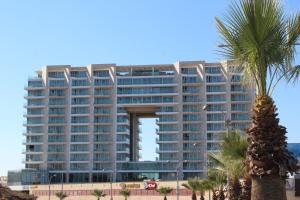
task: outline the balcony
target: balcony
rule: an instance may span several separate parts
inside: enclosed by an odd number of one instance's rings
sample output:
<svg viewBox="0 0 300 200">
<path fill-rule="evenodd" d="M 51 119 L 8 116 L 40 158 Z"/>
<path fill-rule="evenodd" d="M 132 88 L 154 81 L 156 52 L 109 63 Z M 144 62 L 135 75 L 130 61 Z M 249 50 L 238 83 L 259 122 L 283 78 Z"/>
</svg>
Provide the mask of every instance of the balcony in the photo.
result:
<svg viewBox="0 0 300 200">
<path fill-rule="evenodd" d="M 45 87 L 42 79 L 40 78 L 36 78 L 33 80 L 28 81 L 28 84 L 24 86 L 24 89 L 27 90 L 37 90 L 44 89 Z"/>
<path fill-rule="evenodd" d="M 147 161 L 143 161 L 139 162 L 129 162 L 117 163 L 117 170 L 120 171 L 130 171 L 134 172 L 138 171 L 145 172 L 151 172 L 170 171 L 176 171 L 177 166 L 178 168 L 178 163 L 176 162 L 167 162 L 159 161 L 155 162 Z"/>
<path fill-rule="evenodd" d="M 129 154 L 130 153 L 130 149 L 128 148 L 117 148 L 117 153 L 124 153 Z"/>
</svg>

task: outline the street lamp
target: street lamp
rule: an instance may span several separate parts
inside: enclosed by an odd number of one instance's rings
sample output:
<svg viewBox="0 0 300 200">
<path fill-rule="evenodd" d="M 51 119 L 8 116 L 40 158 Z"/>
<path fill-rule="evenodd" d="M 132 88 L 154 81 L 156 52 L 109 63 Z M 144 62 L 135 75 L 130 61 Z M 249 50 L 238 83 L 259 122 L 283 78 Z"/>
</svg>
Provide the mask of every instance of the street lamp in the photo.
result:
<svg viewBox="0 0 300 200">
<path fill-rule="evenodd" d="M 53 174 L 53 175 L 49 177 L 48 190 L 48 199 L 50 200 L 50 196 L 51 188 L 50 190 L 51 181 L 53 177 L 56 177 L 56 174 Z"/>
<path fill-rule="evenodd" d="M 63 172 L 61 172 L 61 191 L 63 194 L 63 185 L 64 177 Z"/>
<path fill-rule="evenodd" d="M 112 170 L 110 177 L 110 200 L 113 200 L 112 190 L 113 176 L 114 172 L 117 172 L 114 170 Z"/>
<path fill-rule="evenodd" d="M 176 190 L 176 194 L 177 200 L 179 200 L 179 171 L 181 166 L 179 165 L 181 164 L 179 164 L 176 169 L 176 184 L 177 182 Z"/>
</svg>

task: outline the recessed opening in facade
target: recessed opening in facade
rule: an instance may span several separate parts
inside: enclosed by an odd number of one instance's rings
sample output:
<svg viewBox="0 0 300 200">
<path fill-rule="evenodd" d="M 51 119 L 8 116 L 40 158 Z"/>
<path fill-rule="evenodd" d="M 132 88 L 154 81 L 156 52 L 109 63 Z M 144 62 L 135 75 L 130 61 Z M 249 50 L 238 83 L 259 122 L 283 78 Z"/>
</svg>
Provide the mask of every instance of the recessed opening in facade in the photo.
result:
<svg viewBox="0 0 300 200">
<path fill-rule="evenodd" d="M 140 124 L 139 127 L 140 133 L 139 132 L 140 141 L 140 153 L 139 151 L 140 156 L 139 161 L 156 161 L 158 157 L 158 154 L 156 153 L 156 149 L 158 146 L 156 142 L 156 130 L 158 127 L 156 123 L 157 118 L 150 117 L 148 118 L 142 118 L 142 116 L 139 120 Z"/>
</svg>

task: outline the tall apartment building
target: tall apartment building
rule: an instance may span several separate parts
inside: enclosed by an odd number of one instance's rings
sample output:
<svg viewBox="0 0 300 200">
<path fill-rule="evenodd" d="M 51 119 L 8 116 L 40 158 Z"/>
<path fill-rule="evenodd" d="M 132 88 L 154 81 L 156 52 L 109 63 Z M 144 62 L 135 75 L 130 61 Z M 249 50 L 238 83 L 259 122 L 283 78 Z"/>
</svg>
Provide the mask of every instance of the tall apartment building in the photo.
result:
<svg viewBox="0 0 300 200">
<path fill-rule="evenodd" d="M 62 174 L 65 182 L 97 182 L 113 180 L 117 181 L 138 180 L 145 176 L 149 178 L 158 178 L 163 180 L 184 179 L 196 176 L 201 177 L 206 176 L 207 162 L 207 153 L 211 151 L 217 151 L 224 133 L 230 129 L 246 129 L 250 126 L 251 105 L 254 101 L 255 91 L 253 86 L 244 87 L 241 83 L 241 72 L 228 61 L 217 63 L 207 63 L 203 61 L 190 61 L 188 62 L 178 62 L 174 64 L 119 66 L 112 64 L 93 64 L 86 67 L 56 66 L 48 66 L 37 72 L 37 76 L 28 80 L 26 100 L 25 127 L 25 168 L 30 169 L 48 170 L 50 174 Z M 153 134 L 157 137 L 157 161 L 140 161 L 140 140 L 139 121 L 140 117 L 155 117 L 158 128 Z M 61 176 L 55 176 L 58 182 Z"/>
</svg>

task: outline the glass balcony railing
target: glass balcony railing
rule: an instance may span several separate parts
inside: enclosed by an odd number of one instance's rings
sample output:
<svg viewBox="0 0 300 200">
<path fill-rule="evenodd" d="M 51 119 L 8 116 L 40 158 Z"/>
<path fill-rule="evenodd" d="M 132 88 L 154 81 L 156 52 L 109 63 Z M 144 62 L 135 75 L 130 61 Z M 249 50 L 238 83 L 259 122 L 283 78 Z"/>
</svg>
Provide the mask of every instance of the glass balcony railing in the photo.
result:
<svg viewBox="0 0 300 200">
<path fill-rule="evenodd" d="M 201 120 L 199 115 L 183 115 L 183 121 L 200 121 Z"/>
<path fill-rule="evenodd" d="M 225 102 L 226 101 L 226 97 L 222 96 L 207 96 L 207 102 Z"/>
<path fill-rule="evenodd" d="M 26 155 L 25 161 L 28 162 L 37 162 L 42 161 L 42 159 L 41 155 Z"/>
<path fill-rule="evenodd" d="M 27 106 L 44 106 L 45 104 L 46 103 L 42 100 L 35 100 L 31 99 L 27 101 Z"/>
<path fill-rule="evenodd" d="M 166 69 L 160 70 L 156 69 L 154 70 L 151 69 L 147 70 L 135 70 L 131 72 L 132 71 L 124 71 L 118 70 L 117 72 L 117 76 L 121 77 L 128 76 L 171 76 L 175 74 L 175 71 L 172 69 Z"/>
<path fill-rule="evenodd" d="M 52 152 L 50 153 L 55 152 L 64 152 L 65 150 L 64 146 L 62 145 L 48 145 L 48 152 Z"/>
<path fill-rule="evenodd" d="M 59 118 L 49 117 L 48 120 L 48 124 L 61 124 L 65 123 L 65 119 L 63 118 Z"/>
<path fill-rule="evenodd" d="M 73 170 L 88 170 L 89 168 L 89 164 L 87 163 L 71 163 L 70 165 L 70 169 Z M 85 179 L 88 179 L 88 173 L 87 176 L 86 175 Z"/>
<path fill-rule="evenodd" d="M 74 105 L 80 105 L 89 104 L 89 99 L 87 98 L 72 98 L 72 100 L 71 104 Z"/>
<path fill-rule="evenodd" d="M 65 99 L 54 99 L 50 98 L 49 101 L 49 105 L 64 105 L 65 103 Z"/>
<path fill-rule="evenodd" d="M 46 160 L 51 161 L 65 161 L 65 156 L 60 154 L 59 155 L 53 154 L 54 155 L 50 154 L 48 155 L 48 159 Z"/>
<path fill-rule="evenodd" d="M 61 115 L 65 114 L 65 112 L 64 108 L 49 108 L 48 113 L 50 115 Z"/>
<path fill-rule="evenodd" d="M 94 80 L 94 85 L 97 86 L 107 86 L 112 85 L 112 82 L 108 79 L 98 79 Z"/>
<path fill-rule="evenodd" d="M 248 111 L 247 105 L 243 104 L 232 104 L 231 107 L 231 111 Z"/>
<path fill-rule="evenodd" d="M 100 70 L 98 71 L 94 71 L 93 74 L 94 77 L 109 77 L 110 75 L 108 70 Z"/>
<path fill-rule="evenodd" d="M 200 89 L 195 87 L 187 87 L 185 86 L 182 88 L 182 92 L 185 93 L 200 93 Z"/>
<path fill-rule="evenodd" d="M 159 112 L 177 112 L 177 109 L 174 107 L 161 107 L 156 111 Z"/>
<path fill-rule="evenodd" d="M 71 71 L 71 77 L 76 78 L 86 78 L 87 76 L 87 72 L 85 71 Z"/>
<path fill-rule="evenodd" d="M 120 85 L 146 85 L 163 84 L 171 84 L 175 83 L 174 79 L 172 78 L 167 77 L 165 78 L 118 78 L 117 80 L 117 84 Z"/>
<path fill-rule="evenodd" d="M 78 126 L 71 126 L 71 132 L 74 133 L 84 133 L 89 132 L 89 127 L 87 126 L 80 126 L 76 125 Z"/>
<path fill-rule="evenodd" d="M 71 119 L 71 123 L 89 123 L 89 117 L 82 117 L 72 116 Z"/>
<path fill-rule="evenodd" d="M 111 123 L 112 121 L 113 120 L 109 117 L 94 117 L 94 123 Z"/>
<path fill-rule="evenodd" d="M 89 146 L 86 144 L 71 144 L 70 150 L 72 151 L 70 152 L 88 152 L 89 150 Z"/>
<path fill-rule="evenodd" d="M 175 102 L 175 98 L 173 97 L 153 96 L 155 97 L 118 97 L 118 104 L 140 104 L 157 103 L 171 103 Z"/>
<path fill-rule="evenodd" d="M 42 79 L 41 80 L 35 81 L 28 81 L 27 87 L 37 88 L 44 87 L 44 85 Z"/>
<path fill-rule="evenodd" d="M 226 82 L 226 79 L 222 76 L 206 76 L 206 79 L 207 83 L 221 83 Z"/>
<path fill-rule="evenodd" d="M 70 159 L 72 161 L 89 161 L 89 156 L 86 154 L 71 154 Z"/>
<path fill-rule="evenodd" d="M 97 133 L 107 133 L 111 132 L 111 127 L 110 126 L 96 125 L 94 127 L 94 132 Z"/>
<path fill-rule="evenodd" d="M 94 91 L 94 95 L 111 95 L 112 93 L 112 91 L 108 89 L 95 89 Z"/>
<path fill-rule="evenodd" d="M 64 72 L 48 72 L 48 77 L 51 78 L 64 78 L 65 76 L 64 77 Z"/>
<path fill-rule="evenodd" d="M 94 100 L 94 104 L 112 104 L 112 100 L 109 98 L 95 98 Z"/>
<path fill-rule="evenodd" d="M 244 95 L 231 95 L 231 101 L 234 101 L 232 102 L 237 101 L 250 101 L 250 98 Z"/>
<path fill-rule="evenodd" d="M 181 68 L 181 73 L 187 75 L 196 75 L 197 73 L 197 68 Z"/>
<path fill-rule="evenodd" d="M 94 138 L 94 142 L 111 142 L 112 141 L 112 137 L 111 136 L 103 135 L 95 135 Z"/>
<path fill-rule="evenodd" d="M 48 142 L 50 143 L 61 142 L 65 142 L 65 137 L 61 136 L 48 136 Z"/>
<path fill-rule="evenodd" d="M 195 102 L 201 102 L 201 99 L 197 96 L 183 96 L 183 102 L 188 102 L 186 103 L 190 102 L 192 103 Z"/>
<path fill-rule="evenodd" d="M 65 131 L 63 126 L 48 126 L 48 133 L 57 133 L 55 134 L 59 133 L 57 134 L 63 134 L 64 132 Z"/>
<path fill-rule="evenodd" d="M 197 77 L 182 77 L 182 81 L 183 85 L 185 83 L 200 83 L 201 81 L 201 79 Z"/>
<path fill-rule="evenodd" d="M 121 163 L 117 163 L 117 170 L 127 170 L 142 171 L 153 170 L 155 171 L 172 170 L 176 171 L 178 164 L 174 162 L 175 163 L 157 162 L 143 161 L 141 162 L 131 162 Z"/>
<path fill-rule="evenodd" d="M 184 105 L 183 108 L 183 112 L 200 112 L 201 110 L 198 106 Z"/>
<path fill-rule="evenodd" d="M 64 96 L 65 95 L 65 91 L 63 90 L 49 90 L 49 96 Z"/>
<path fill-rule="evenodd" d="M 94 113 L 97 114 L 111 114 L 111 110 L 108 108 L 101 108 L 98 107 L 94 108 Z"/>
<path fill-rule="evenodd" d="M 80 86 L 89 86 L 90 84 L 88 80 L 72 80 L 72 85 L 73 87 Z"/>
<path fill-rule="evenodd" d="M 50 80 L 49 83 L 49 87 L 65 87 L 66 85 L 65 81 L 63 80 Z"/>
<path fill-rule="evenodd" d="M 72 95 L 75 96 L 82 96 L 89 95 L 90 94 L 88 89 L 72 89 Z"/>
<path fill-rule="evenodd" d="M 25 150 L 23 150 L 23 152 L 30 153 L 34 153 L 43 152 L 43 147 L 42 149 L 41 145 L 29 145 L 31 146 L 27 146 Z"/>
<path fill-rule="evenodd" d="M 72 135 L 71 138 L 71 142 L 88 142 L 89 140 L 88 136 L 86 135 Z"/>
<path fill-rule="evenodd" d="M 26 124 L 30 124 L 28 125 L 35 124 L 43 124 L 44 123 L 43 119 L 35 118 L 31 118 L 33 119 L 26 119 L 28 120 L 23 123 Z"/>
<path fill-rule="evenodd" d="M 151 87 L 149 88 L 118 88 L 117 90 L 117 94 L 135 94 L 162 94 L 166 93 L 167 94 L 172 93 L 176 93 L 176 92 L 175 88 L 171 87 Z"/>
<path fill-rule="evenodd" d="M 221 67 L 205 67 L 205 73 L 214 74 L 220 74 L 221 72 Z"/>
</svg>

